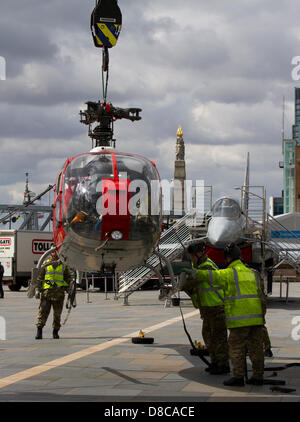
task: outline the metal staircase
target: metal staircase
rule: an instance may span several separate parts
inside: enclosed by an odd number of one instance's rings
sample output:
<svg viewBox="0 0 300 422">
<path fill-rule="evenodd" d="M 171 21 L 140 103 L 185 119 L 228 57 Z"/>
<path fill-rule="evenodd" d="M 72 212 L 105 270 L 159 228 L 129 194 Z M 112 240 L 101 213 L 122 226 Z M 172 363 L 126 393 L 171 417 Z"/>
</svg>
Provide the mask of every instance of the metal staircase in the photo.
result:
<svg viewBox="0 0 300 422">
<path fill-rule="evenodd" d="M 272 216 L 267 213 L 267 220 L 268 236 L 266 242 L 268 246 L 278 257 L 279 261 L 283 261 L 287 263 L 298 272 L 300 273 L 300 240 L 293 232 L 289 230 L 279 222 Z M 277 231 L 281 231 L 284 230 L 289 238 L 285 239 L 281 239 L 279 243 L 273 239 L 271 234 Z"/>
<path fill-rule="evenodd" d="M 184 243 L 190 239 L 190 234 L 189 227 L 191 219 L 193 216 L 190 212 L 180 219 L 167 230 L 163 232 L 157 248 L 152 256 L 146 261 L 145 265 L 130 270 L 120 275 L 119 280 L 118 297 L 124 297 L 126 298 L 131 294 L 138 289 L 152 277 L 157 275 L 161 282 L 163 281 L 160 272 L 161 266 L 167 265 L 170 273 L 172 273 L 172 269 L 168 264 L 178 257 L 182 252 Z"/>
<path fill-rule="evenodd" d="M 165 284 L 160 271 L 162 266 L 167 266 L 171 279 L 171 284 L 174 279 L 173 271 L 170 263 L 178 258 L 183 251 L 184 247 L 184 243 L 192 239 L 206 236 L 208 223 L 210 217 L 209 213 L 212 207 L 212 186 L 203 186 L 203 191 L 200 190 L 201 197 L 203 202 L 202 206 L 203 212 L 199 214 L 196 209 L 197 201 L 197 188 L 194 186 L 191 191 L 190 200 L 191 207 L 189 212 L 183 217 L 175 222 L 169 229 L 162 233 L 158 246 L 151 257 L 146 262 L 143 266 L 137 267 L 119 275 L 118 291 L 117 298 L 124 297 L 126 302 L 128 296 L 138 289 L 152 277 L 157 276 L 162 287 Z"/>
<path fill-rule="evenodd" d="M 297 271 L 300 273 L 300 239 L 291 231 L 284 226 L 275 218 L 266 212 L 266 196 L 264 188 L 260 186 L 250 186 L 251 190 L 246 192 L 248 209 L 246 215 L 246 225 L 248 234 L 252 234 L 253 238 L 263 243 L 263 251 L 272 251 L 279 261 L 284 261 Z M 274 233 L 285 231 L 288 239 L 281 239 L 280 242 L 274 239 Z"/>
</svg>

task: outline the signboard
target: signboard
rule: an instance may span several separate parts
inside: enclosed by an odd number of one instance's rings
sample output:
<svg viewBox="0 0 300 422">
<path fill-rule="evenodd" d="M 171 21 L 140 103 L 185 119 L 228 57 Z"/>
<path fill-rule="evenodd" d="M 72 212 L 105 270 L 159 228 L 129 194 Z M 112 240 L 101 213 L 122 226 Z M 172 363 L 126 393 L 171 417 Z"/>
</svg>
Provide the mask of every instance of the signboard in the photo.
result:
<svg viewBox="0 0 300 422">
<path fill-rule="evenodd" d="M 11 237 L 7 236 L 1 236 L 0 239 L 0 257 L 13 257 L 14 255 L 14 238 L 12 235 Z"/>
<path fill-rule="evenodd" d="M 12 258 L 1 258 L 0 261 L 4 268 L 4 277 L 12 277 Z"/>
<path fill-rule="evenodd" d="M 52 248 L 54 244 L 52 240 L 48 239 L 33 239 L 32 242 L 32 253 L 35 254 L 42 254 L 46 252 L 48 250 Z"/>
<path fill-rule="evenodd" d="M 287 231 L 285 230 L 274 230 L 272 231 L 271 232 L 271 238 L 274 239 L 294 239 L 299 238 L 300 240 L 300 231 L 296 230 Z"/>
</svg>

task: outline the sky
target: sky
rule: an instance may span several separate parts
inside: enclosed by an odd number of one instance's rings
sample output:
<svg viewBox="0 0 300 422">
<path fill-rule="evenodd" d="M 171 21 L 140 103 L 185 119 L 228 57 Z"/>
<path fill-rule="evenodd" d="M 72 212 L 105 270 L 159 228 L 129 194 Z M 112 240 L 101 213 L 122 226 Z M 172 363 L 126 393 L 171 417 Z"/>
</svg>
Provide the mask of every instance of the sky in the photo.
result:
<svg viewBox="0 0 300 422">
<path fill-rule="evenodd" d="M 162 179 L 173 179 L 177 126 L 182 125 L 185 144 L 187 179 L 204 180 L 205 185 L 213 186 L 214 200 L 223 195 L 240 196 L 233 187 L 243 185 L 247 152 L 250 152 L 250 185 L 266 186 L 267 196 L 281 196 L 283 174 L 278 165 L 281 158 L 282 103 L 285 96 L 285 137 L 291 137 L 291 127 L 294 122 L 294 88 L 298 83 L 292 78 L 292 58 L 300 55 L 299 0 L 118 0 L 123 16 L 123 26 L 117 45 L 110 50 L 110 64 L 108 98 L 116 107 L 142 107 L 142 120 L 138 122 L 119 121 L 114 125 L 118 150 L 144 155 L 155 162 Z M 25 183 L 25 172 L 29 173 L 30 189 L 39 194 L 54 181 L 66 158 L 91 149 L 91 141 L 87 134 L 87 127 L 79 123 L 79 111 L 85 108 L 84 102 L 102 100 L 102 85 L 101 76 L 102 50 L 94 47 L 89 25 L 95 0 L 10 0 L 1 4 L 0 27 L 0 54 L 6 61 L 6 80 L 0 80 L 0 196 L 2 204 L 22 203 Z"/>
</svg>

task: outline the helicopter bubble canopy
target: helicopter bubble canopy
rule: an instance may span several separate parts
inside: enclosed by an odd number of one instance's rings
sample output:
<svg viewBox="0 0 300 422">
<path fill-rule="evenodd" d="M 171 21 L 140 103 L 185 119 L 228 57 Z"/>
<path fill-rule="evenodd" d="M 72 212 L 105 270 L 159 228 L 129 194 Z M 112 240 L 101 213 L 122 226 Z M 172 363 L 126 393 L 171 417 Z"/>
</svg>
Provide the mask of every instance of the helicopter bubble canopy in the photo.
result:
<svg viewBox="0 0 300 422">
<path fill-rule="evenodd" d="M 57 218 L 55 222 L 57 229 L 60 224 L 64 233 L 59 235 L 67 238 L 72 233 L 81 245 L 97 246 L 104 241 L 108 241 L 107 245 L 118 244 L 118 256 L 122 256 L 122 248 L 125 255 L 131 253 L 127 244 L 138 245 L 139 253 L 141 261 L 152 252 L 159 239 L 161 229 L 162 215 L 160 179 L 154 163 L 141 156 L 106 150 L 96 153 L 85 153 L 68 160 L 63 173 L 61 187 L 61 197 L 57 196 L 55 205 Z M 136 266 L 140 262 L 131 262 Z M 61 214 L 56 210 L 61 207 Z M 68 262 L 69 266 L 75 263 Z M 116 254 L 112 257 L 116 260 Z M 88 264 L 85 268 L 89 269 Z"/>
</svg>

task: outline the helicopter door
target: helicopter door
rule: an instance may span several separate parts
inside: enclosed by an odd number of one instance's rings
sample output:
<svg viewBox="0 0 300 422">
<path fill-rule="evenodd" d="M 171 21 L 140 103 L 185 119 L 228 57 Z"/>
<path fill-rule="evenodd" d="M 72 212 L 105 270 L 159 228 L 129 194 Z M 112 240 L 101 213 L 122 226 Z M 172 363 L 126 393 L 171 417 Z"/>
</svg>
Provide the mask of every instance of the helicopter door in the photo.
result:
<svg viewBox="0 0 300 422">
<path fill-rule="evenodd" d="M 130 198 L 129 185 L 131 180 L 127 179 L 102 179 L 102 195 L 100 199 L 101 212 L 102 216 L 101 233 L 101 239 L 104 239 L 113 232 L 119 232 L 119 239 L 126 240 L 128 239 L 130 228 L 130 215 L 128 207 L 128 202 Z"/>
</svg>

